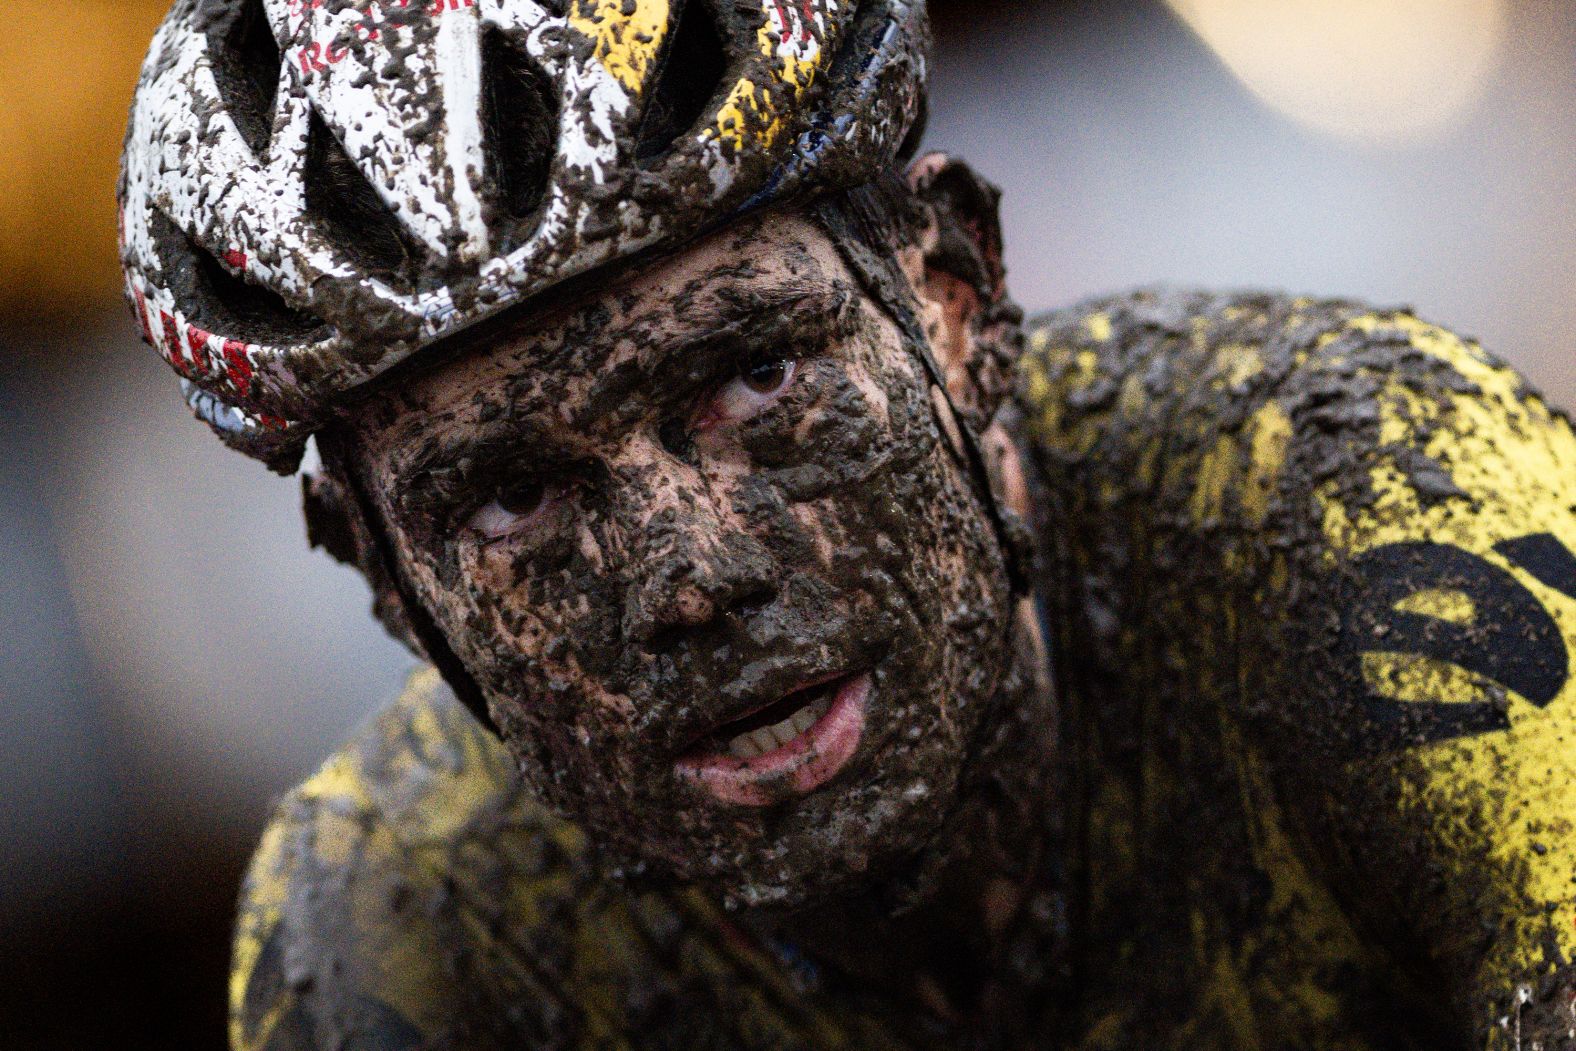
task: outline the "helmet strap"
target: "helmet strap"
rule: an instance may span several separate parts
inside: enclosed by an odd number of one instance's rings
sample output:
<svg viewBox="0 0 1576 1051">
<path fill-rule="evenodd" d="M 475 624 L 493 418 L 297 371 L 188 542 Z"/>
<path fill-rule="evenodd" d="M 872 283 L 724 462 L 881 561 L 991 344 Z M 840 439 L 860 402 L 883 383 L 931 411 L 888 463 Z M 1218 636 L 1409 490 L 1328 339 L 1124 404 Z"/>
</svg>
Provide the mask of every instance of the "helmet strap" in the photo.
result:
<svg viewBox="0 0 1576 1051">
<path fill-rule="evenodd" d="M 362 556 L 375 561 L 388 585 L 393 589 L 406 623 L 420 648 L 461 702 L 481 724 L 496 736 L 502 737 L 480 688 L 419 596 L 401 567 L 383 519 L 371 497 L 360 471 L 342 457 L 334 455 L 340 482 L 353 503 L 352 511 L 360 518 L 370 550 Z M 320 446 L 327 436 L 319 434 Z"/>
</svg>

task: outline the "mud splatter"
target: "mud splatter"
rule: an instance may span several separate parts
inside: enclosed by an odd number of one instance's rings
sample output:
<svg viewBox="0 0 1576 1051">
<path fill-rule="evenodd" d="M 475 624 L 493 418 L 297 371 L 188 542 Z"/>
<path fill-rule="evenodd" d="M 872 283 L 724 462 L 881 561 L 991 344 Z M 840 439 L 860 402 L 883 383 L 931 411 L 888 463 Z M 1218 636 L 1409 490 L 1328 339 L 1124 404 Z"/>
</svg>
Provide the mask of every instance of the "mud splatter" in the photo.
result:
<svg viewBox="0 0 1576 1051">
<path fill-rule="evenodd" d="M 409 572 L 486 696 L 531 785 L 629 867 L 706 885 L 739 904 L 789 904 L 826 896 L 913 860 L 956 806 L 966 756 L 977 750 L 1006 666 L 1006 595 L 1001 554 L 968 477 L 940 439 L 927 381 L 897 332 L 852 281 L 824 234 L 796 221 L 764 238 L 751 222 L 583 309 L 570 308 L 371 404 L 355 424 L 366 470 Z M 711 728 L 819 677 L 867 670 L 875 680 L 865 744 L 831 788 L 756 815 L 723 811 L 674 777 L 673 761 Z M 664 449 L 663 426 L 691 419 L 708 393 L 753 360 L 794 358 L 799 372 L 783 398 L 730 430 L 696 435 L 690 460 Z M 533 535 L 485 545 L 465 532 L 465 515 L 502 486 L 542 477 L 560 480 L 568 494 Z M 685 617 L 683 597 L 698 591 L 712 617 Z"/>
</svg>

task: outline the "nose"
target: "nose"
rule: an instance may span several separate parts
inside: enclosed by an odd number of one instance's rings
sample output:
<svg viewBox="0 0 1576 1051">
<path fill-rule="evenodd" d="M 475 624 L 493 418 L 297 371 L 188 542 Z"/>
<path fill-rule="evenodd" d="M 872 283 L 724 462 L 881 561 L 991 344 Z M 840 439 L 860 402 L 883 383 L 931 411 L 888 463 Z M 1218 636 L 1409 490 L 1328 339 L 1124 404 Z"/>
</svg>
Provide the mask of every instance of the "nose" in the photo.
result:
<svg viewBox="0 0 1576 1051">
<path fill-rule="evenodd" d="M 671 536 L 662 549 L 646 558 L 642 577 L 628 592 L 623 619 L 625 638 L 653 654 L 672 649 L 685 635 L 768 604 L 776 595 L 765 552 L 757 542 L 740 530 L 708 535 L 693 523 L 685 523 L 683 538 Z"/>
<path fill-rule="evenodd" d="M 668 465 L 656 472 L 661 478 L 655 486 L 649 473 L 645 484 L 635 489 L 660 506 L 645 506 L 640 540 L 629 553 L 637 575 L 626 592 L 623 619 L 624 638 L 651 653 L 669 650 L 687 634 L 768 604 L 776 595 L 771 555 L 721 504 L 727 497 L 681 465 Z"/>
</svg>

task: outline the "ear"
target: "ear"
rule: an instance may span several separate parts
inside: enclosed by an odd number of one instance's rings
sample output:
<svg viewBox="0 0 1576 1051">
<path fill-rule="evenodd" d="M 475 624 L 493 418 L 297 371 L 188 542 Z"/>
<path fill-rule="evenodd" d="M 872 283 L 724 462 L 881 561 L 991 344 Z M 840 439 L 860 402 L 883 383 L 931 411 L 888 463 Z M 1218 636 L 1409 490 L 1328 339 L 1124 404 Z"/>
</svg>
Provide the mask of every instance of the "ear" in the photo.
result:
<svg viewBox="0 0 1576 1051">
<path fill-rule="evenodd" d="M 1009 392 L 1013 367 L 1022 349 L 1022 311 L 1007 297 L 999 211 L 1000 191 L 963 162 L 933 153 L 914 162 L 906 177 L 920 216 L 915 240 L 898 254 L 921 307 L 922 318 L 952 403 L 976 435 L 985 431 Z"/>
<path fill-rule="evenodd" d="M 407 613 L 399 590 L 389 576 L 389 571 L 351 490 L 345 462 L 332 435 L 324 433 L 317 438 L 321 462 L 320 469 L 302 473 L 303 505 L 309 544 L 323 549 L 334 558 L 359 570 L 372 589 L 374 614 L 388 632 L 421 659 L 428 659 Z"/>
</svg>

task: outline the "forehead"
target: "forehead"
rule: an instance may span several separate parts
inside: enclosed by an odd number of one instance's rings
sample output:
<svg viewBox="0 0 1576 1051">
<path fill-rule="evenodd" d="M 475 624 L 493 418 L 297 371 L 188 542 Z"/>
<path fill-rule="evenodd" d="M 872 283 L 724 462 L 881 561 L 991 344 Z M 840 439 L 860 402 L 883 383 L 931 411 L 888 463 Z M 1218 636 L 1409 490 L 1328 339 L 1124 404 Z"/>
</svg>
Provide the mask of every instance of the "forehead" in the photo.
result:
<svg viewBox="0 0 1576 1051">
<path fill-rule="evenodd" d="M 505 395 L 512 413 L 556 410 L 564 423 L 614 377 L 628 373 L 631 385 L 669 359 L 719 333 L 763 319 L 779 320 L 827 308 L 834 298 L 855 291 L 855 283 L 827 235 L 811 221 L 797 215 L 772 214 L 747 220 L 568 302 L 520 316 L 454 358 L 370 399 L 358 408 L 351 422 L 363 437 L 386 449 L 418 441 L 434 431 L 484 420 Z"/>
</svg>

